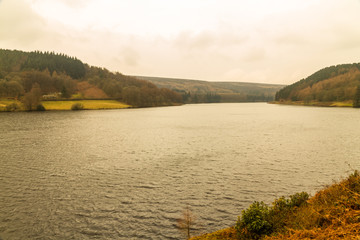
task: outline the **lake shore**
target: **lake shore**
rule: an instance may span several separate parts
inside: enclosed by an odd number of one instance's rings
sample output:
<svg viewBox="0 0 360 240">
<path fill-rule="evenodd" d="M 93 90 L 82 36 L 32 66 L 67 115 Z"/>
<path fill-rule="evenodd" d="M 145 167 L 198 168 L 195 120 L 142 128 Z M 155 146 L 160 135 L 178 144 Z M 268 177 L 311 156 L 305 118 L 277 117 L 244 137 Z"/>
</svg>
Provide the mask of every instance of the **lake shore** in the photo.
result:
<svg viewBox="0 0 360 240">
<path fill-rule="evenodd" d="M 357 239 L 360 233 L 360 223 L 359 219 L 360 213 L 360 207 L 359 203 L 360 197 L 360 176 L 358 171 L 354 171 L 354 173 L 350 174 L 347 178 L 322 189 L 309 199 L 303 204 L 289 209 L 284 208 L 285 204 L 289 204 L 291 201 L 285 201 L 285 198 L 281 198 L 274 201 L 269 209 L 275 209 L 269 219 L 265 220 L 271 222 L 271 218 L 281 221 L 282 227 L 274 228 L 276 230 L 263 233 L 252 234 L 246 226 L 241 227 L 241 232 L 236 231 L 237 226 L 224 229 L 214 232 L 190 238 L 193 240 L 232 240 L 241 239 L 268 239 L 266 240 L 294 239 Z M 276 218 L 276 213 L 280 216 L 281 220 Z M 281 210 L 280 206 L 286 210 Z M 258 224 L 258 222 L 253 222 L 253 224 Z"/>
<path fill-rule="evenodd" d="M 84 110 L 99 110 L 112 109 L 116 109 L 133 108 L 129 105 L 115 100 L 77 100 L 73 100 L 57 101 L 42 101 L 41 103 L 44 107 L 46 111 L 67 111 L 72 109 L 73 104 L 77 103 L 82 104 Z M 11 104 L 16 104 L 19 108 L 11 111 L 21 112 L 26 111 L 22 104 L 19 100 L 11 99 L 0 99 L 0 112 L 10 112 L 5 107 Z"/>
<path fill-rule="evenodd" d="M 272 101 L 268 103 L 271 104 L 276 104 L 289 105 L 306 106 L 325 107 L 353 107 L 353 105 L 352 101 L 336 102 L 324 102 L 312 101 L 308 102 L 302 101 Z"/>
</svg>

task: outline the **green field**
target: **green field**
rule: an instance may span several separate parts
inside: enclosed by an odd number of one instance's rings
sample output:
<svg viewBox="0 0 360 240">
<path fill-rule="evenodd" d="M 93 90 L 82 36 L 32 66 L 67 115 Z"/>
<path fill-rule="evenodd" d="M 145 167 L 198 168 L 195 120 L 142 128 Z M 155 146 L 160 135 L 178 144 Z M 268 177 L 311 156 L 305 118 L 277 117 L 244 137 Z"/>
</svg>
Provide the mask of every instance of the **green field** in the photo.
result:
<svg viewBox="0 0 360 240">
<path fill-rule="evenodd" d="M 115 100 L 74 100 L 72 101 L 43 101 L 42 104 L 45 108 L 47 110 L 71 110 L 71 106 L 75 103 L 81 103 L 84 107 L 84 109 L 89 110 L 110 109 L 117 109 L 128 108 L 132 106 L 119 102 Z M 7 99 L 0 99 L 0 111 L 6 111 L 6 106 L 12 103 L 17 103 L 20 107 L 19 111 L 24 111 L 24 109 L 21 102 L 17 100 Z"/>
<path fill-rule="evenodd" d="M 128 108 L 132 106 L 119 102 L 115 100 L 77 100 L 75 101 L 46 101 L 42 102 L 42 103 L 46 110 L 71 110 L 71 106 L 75 103 L 80 103 L 85 107 L 83 108 L 89 110 L 108 109 L 117 109 Z"/>
</svg>

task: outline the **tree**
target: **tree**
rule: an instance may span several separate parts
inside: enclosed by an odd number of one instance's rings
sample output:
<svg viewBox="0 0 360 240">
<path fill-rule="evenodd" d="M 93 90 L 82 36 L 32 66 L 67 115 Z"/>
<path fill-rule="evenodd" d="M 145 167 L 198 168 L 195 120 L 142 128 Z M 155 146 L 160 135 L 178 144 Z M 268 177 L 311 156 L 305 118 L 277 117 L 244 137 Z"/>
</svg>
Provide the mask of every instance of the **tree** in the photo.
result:
<svg viewBox="0 0 360 240">
<path fill-rule="evenodd" d="M 195 217 L 192 213 L 190 209 L 187 207 L 182 213 L 181 219 L 180 217 L 177 222 L 177 227 L 182 231 L 186 233 L 187 239 L 190 239 L 190 232 L 192 228 L 195 223 Z"/>
<path fill-rule="evenodd" d="M 38 83 L 34 83 L 36 84 L 33 84 L 31 91 L 25 94 L 23 101 L 24 106 L 26 110 L 30 111 L 35 110 L 40 103 L 41 98 L 42 94 L 41 89 Z"/>
<path fill-rule="evenodd" d="M 64 98 L 70 98 L 71 96 L 71 95 L 65 86 L 63 86 L 61 92 L 61 97 Z"/>
<path fill-rule="evenodd" d="M 356 91 L 353 102 L 353 107 L 356 108 L 360 108 L 360 86 L 358 86 L 356 90 Z"/>
</svg>

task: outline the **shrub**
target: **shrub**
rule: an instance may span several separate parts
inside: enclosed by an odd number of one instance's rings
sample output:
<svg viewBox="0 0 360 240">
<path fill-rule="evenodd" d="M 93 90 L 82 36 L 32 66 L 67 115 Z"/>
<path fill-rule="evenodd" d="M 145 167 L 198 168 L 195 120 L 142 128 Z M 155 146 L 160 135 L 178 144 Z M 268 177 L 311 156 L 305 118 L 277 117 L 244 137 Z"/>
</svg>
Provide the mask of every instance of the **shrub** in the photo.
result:
<svg viewBox="0 0 360 240">
<path fill-rule="evenodd" d="M 309 194 L 305 192 L 300 192 L 302 193 L 297 193 L 293 195 L 290 196 L 290 199 L 289 204 L 291 208 L 295 207 L 299 207 L 307 203 L 307 201 L 309 198 Z"/>
<path fill-rule="evenodd" d="M 238 219 L 236 226 L 237 234 L 240 239 L 258 239 L 265 235 L 281 230 L 290 222 L 296 212 L 298 208 L 306 204 L 309 198 L 309 194 L 305 192 L 301 192 L 290 196 L 289 198 L 282 197 L 277 199 L 273 202 L 271 207 L 262 202 L 255 202 L 247 209 L 242 211 L 242 215 Z"/>
<path fill-rule="evenodd" d="M 45 111 L 46 110 L 44 106 L 42 104 L 38 104 L 36 108 L 36 111 Z"/>
<path fill-rule="evenodd" d="M 71 110 L 83 110 L 84 108 L 83 104 L 79 103 L 75 103 L 71 106 Z"/>
<path fill-rule="evenodd" d="M 15 111 L 20 109 L 20 106 L 16 103 L 15 102 L 8 105 L 6 105 L 6 111 L 11 112 Z"/>
<path fill-rule="evenodd" d="M 269 221 L 272 225 L 273 229 L 271 230 L 276 231 L 278 231 L 284 228 L 288 223 L 289 222 L 293 221 L 293 219 L 291 219 L 298 208 L 306 204 L 307 204 L 307 200 L 309 199 L 309 194 L 305 192 L 301 192 L 290 196 L 289 198 L 282 197 L 274 201 L 270 210 L 270 214 Z"/>
<path fill-rule="evenodd" d="M 242 216 L 239 218 L 235 228 L 238 231 L 240 239 L 244 237 L 246 238 L 257 239 L 264 235 L 268 234 L 272 231 L 272 226 L 269 220 L 269 206 L 262 202 L 255 202 L 247 209 L 242 211 Z"/>
<path fill-rule="evenodd" d="M 347 180 L 348 182 L 348 188 L 352 191 L 357 192 L 355 193 L 360 193 L 360 176 L 359 171 L 355 170 L 354 173 L 353 173 L 349 176 Z"/>
</svg>

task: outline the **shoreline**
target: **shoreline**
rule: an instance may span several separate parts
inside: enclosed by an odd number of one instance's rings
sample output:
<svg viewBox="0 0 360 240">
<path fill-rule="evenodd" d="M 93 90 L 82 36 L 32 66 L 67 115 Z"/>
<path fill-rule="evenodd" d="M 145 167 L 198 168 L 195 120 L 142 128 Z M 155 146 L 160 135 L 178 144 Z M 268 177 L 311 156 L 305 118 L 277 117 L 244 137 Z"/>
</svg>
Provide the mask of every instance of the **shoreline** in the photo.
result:
<svg viewBox="0 0 360 240">
<path fill-rule="evenodd" d="M 194 236 L 189 240 L 226 240 L 249 239 L 265 239 L 269 240 L 294 239 L 353 239 L 357 239 L 360 233 L 360 207 L 359 203 L 360 197 L 360 176 L 359 171 L 355 170 L 350 175 L 319 190 L 313 197 L 303 198 L 302 204 L 298 204 L 299 195 L 295 194 L 288 198 L 282 197 L 277 199 L 265 209 L 272 211 L 272 215 L 270 214 L 265 216 L 258 208 L 249 212 L 250 207 L 242 212 L 242 218 L 245 212 L 251 213 L 254 218 L 248 218 L 242 222 L 251 222 L 249 225 L 239 225 L 240 217 L 238 218 L 238 222 L 233 226 L 210 233 L 206 233 L 198 236 Z M 263 232 L 257 228 L 251 229 L 252 224 L 258 225 L 262 223 L 258 219 L 271 223 L 272 231 L 262 228 Z M 275 225 L 280 221 L 281 225 Z M 295 204 L 291 205 L 292 200 Z"/>
<path fill-rule="evenodd" d="M 44 101 L 40 103 L 45 107 L 45 111 L 73 111 L 71 108 L 73 104 L 78 103 L 83 104 L 84 108 L 80 110 L 100 110 L 119 109 L 123 109 L 134 108 L 133 106 L 114 100 L 87 100 L 85 99 L 81 100 L 72 99 L 68 100 Z M 22 102 L 18 100 L 11 100 L 8 99 L 4 100 L 0 100 L 0 112 L 38 112 L 35 110 L 30 111 L 24 109 Z M 18 108 L 13 110 L 8 111 L 5 107 L 13 103 L 17 104 Z"/>
<path fill-rule="evenodd" d="M 323 102 L 313 101 L 309 102 L 299 101 L 272 101 L 267 103 L 271 104 L 290 105 L 300 106 L 304 106 L 323 107 L 353 107 L 353 105 L 352 101 L 336 102 Z"/>
</svg>

